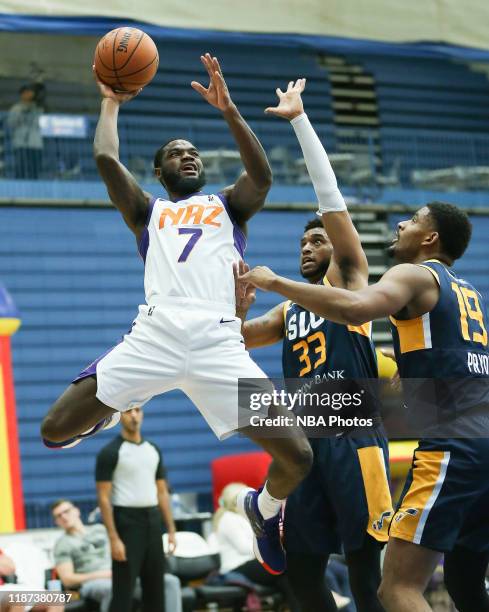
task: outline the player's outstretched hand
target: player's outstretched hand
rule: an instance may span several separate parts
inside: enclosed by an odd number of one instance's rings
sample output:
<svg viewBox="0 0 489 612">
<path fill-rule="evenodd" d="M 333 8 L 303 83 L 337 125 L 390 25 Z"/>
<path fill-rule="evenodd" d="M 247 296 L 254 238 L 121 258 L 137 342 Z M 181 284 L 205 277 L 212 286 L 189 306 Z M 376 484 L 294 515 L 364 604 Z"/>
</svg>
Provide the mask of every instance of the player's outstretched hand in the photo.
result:
<svg viewBox="0 0 489 612">
<path fill-rule="evenodd" d="M 201 60 L 209 75 L 209 84 L 207 88 L 197 81 L 191 81 L 192 88 L 202 95 L 202 96 L 208 103 L 222 111 L 225 111 L 234 105 L 226 85 L 218 59 L 207 53 L 203 56 L 201 56 Z"/>
<path fill-rule="evenodd" d="M 119 93 L 115 92 L 112 88 L 100 81 L 97 74 L 95 70 L 95 66 L 92 66 L 93 74 L 101 95 L 105 99 L 112 99 L 120 105 L 132 99 L 142 91 L 142 88 L 132 92 L 124 93 Z"/>
<path fill-rule="evenodd" d="M 271 290 L 273 283 L 277 279 L 277 275 L 269 268 L 264 266 L 258 266 L 239 276 L 239 281 L 243 283 L 248 283 L 256 287 L 265 291 Z"/>
<path fill-rule="evenodd" d="M 238 264 L 233 264 L 233 271 L 235 283 L 236 315 L 244 321 L 245 318 L 249 309 L 256 299 L 256 288 L 249 283 L 241 280 L 241 277 L 245 274 L 250 271 L 250 267 L 241 259 Z"/>
<path fill-rule="evenodd" d="M 275 89 L 279 100 L 278 106 L 272 107 L 268 107 L 265 109 L 265 113 L 272 114 L 276 116 L 285 118 L 289 121 L 302 114 L 304 110 L 301 94 L 305 90 L 306 78 L 301 78 L 296 80 L 296 82 L 290 81 L 287 88 L 286 92 L 284 92 L 279 88 Z"/>
</svg>

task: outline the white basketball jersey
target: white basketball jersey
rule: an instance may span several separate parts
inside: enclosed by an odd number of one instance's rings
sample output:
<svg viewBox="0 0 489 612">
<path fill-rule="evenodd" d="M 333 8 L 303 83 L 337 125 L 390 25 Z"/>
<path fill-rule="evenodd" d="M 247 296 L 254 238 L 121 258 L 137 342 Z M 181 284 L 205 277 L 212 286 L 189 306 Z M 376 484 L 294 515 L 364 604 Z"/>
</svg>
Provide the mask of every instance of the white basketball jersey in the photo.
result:
<svg viewBox="0 0 489 612">
<path fill-rule="evenodd" d="M 138 245 L 140 253 L 145 263 L 145 272 L 144 281 L 146 302 L 150 304 L 170 298 L 183 298 L 208 301 L 220 305 L 231 305 L 234 310 L 235 292 L 232 265 L 243 257 L 246 241 L 243 231 L 236 224 L 231 216 L 226 199 L 223 195 L 207 195 L 198 193 L 175 202 L 159 198 L 152 201 L 145 230 Z"/>
</svg>

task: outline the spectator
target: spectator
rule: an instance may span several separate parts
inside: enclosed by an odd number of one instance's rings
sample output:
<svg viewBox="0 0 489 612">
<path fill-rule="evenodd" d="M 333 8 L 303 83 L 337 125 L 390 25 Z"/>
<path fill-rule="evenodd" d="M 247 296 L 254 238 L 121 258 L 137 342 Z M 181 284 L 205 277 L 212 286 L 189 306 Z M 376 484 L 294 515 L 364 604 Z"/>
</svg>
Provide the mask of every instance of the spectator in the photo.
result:
<svg viewBox="0 0 489 612">
<path fill-rule="evenodd" d="M 112 587 L 110 554 L 106 530 L 103 525 L 98 524 L 90 526 L 84 525 L 81 519 L 79 509 L 68 500 L 61 499 L 52 504 L 52 512 L 55 523 L 65 531 L 64 535 L 56 542 L 54 550 L 54 560 L 58 576 L 66 589 L 79 589 L 81 598 L 90 598 L 100 603 L 100 612 L 107 612 L 110 603 Z"/>
<path fill-rule="evenodd" d="M 99 524 L 87 526 L 81 521 L 79 509 L 67 500 L 59 500 L 52 505 L 52 512 L 56 524 L 64 530 L 65 534 L 56 543 L 54 550 L 54 558 L 58 575 L 65 588 L 72 589 L 80 588 L 80 594 L 82 598 L 89 598 L 98 602 L 100 606 L 100 612 L 107 612 L 112 596 L 112 578 L 110 548 L 106 530 L 104 526 Z M 180 582 L 176 576 L 165 574 L 165 584 L 166 601 L 169 611 L 181 612 L 181 593 Z M 138 584 L 134 594 L 134 599 L 140 599 L 140 588 Z"/>
<path fill-rule="evenodd" d="M 220 508 L 216 512 L 213 518 L 213 528 L 216 536 L 221 558 L 221 574 L 225 575 L 231 572 L 240 574 L 247 580 L 260 585 L 275 587 L 282 592 L 291 612 L 297 612 L 301 609 L 294 597 L 286 576 L 269 574 L 255 558 L 253 551 L 253 534 L 250 524 L 244 517 L 237 513 L 236 500 L 238 493 L 247 486 L 241 483 L 230 483 L 223 490 L 219 499 Z"/>
<path fill-rule="evenodd" d="M 22 612 L 29 610 L 32 612 L 63 612 L 65 605 L 49 606 L 40 604 L 32 607 L 23 605 L 17 605 L 10 603 L 6 597 L 2 596 L 2 592 L 29 591 L 39 591 L 39 588 L 33 588 L 29 585 L 12 583 L 6 582 L 7 579 L 15 579 L 16 567 L 14 560 L 0 549 L 0 612 Z"/>
<path fill-rule="evenodd" d="M 15 178 L 22 179 L 38 179 L 41 170 L 43 142 L 39 122 L 42 111 L 36 100 L 36 85 L 25 85 L 20 88 L 20 100 L 10 108 L 7 119 L 7 124 L 10 129 L 12 146 L 14 155 Z"/>
<path fill-rule="evenodd" d="M 122 413 L 121 418 L 122 433 L 100 451 L 97 457 L 96 476 L 99 503 L 104 523 L 109 534 L 112 558 L 113 594 L 110 612 L 130 612 L 131 606 L 130 598 L 137 576 L 141 578 L 143 612 L 165 612 L 164 591 L 162 577 L 164 570 L 164 557 L 162 541 L 162 517 L 168 530 L 170 553 L 175 549 L 175 531 L 164 467 L 159 449 L 141 435 L 143 412 L 139 406 Z"/>
</svg>

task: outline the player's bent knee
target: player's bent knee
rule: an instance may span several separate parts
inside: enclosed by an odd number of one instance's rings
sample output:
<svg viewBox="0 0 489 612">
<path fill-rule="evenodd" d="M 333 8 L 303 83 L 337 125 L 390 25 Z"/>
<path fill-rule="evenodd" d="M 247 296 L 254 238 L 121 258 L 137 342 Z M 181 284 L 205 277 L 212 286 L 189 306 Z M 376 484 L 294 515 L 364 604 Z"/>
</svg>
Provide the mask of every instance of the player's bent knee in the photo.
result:
<svg viewBox="0 0 489 612">
<path fill-rule="evenodd" d="M 386 584 L 384 580 L 382 580 L 377 590 L 377 595 L 379 600 L 385 608 L 386 607 L 387 607 L 390 597 L 391 592 L 390 587 Z"/>
<path fill-rule="evenodd" d="M 299 478 L 304 478 L 309 472 L 312 467 L 313 459 L 313 452 L 307 440 L 298 442 L 293 451 L 289 456 L 291 464 L 292 464 Z"/>
<path fill-rule="evenodd" d="M 396 603 L 404 598 L 406 594 L 406 585 L 386 580 L 383 578 L 377 592 L 378 599 L 388 612 L 396 609 Z M 412 590 L 409 587 L 408 590 Z"/>
<path fill-rule="evenodd" d="M 42 438 L 51 442 L 62 442 L 69 437 L 66 430 L 69 425 L 69 410 L 67 410 L 66 404 L 59 398 L 51 407 L 41 423 L 41 434 Z"/>
<path fill-rule="evenodd" d="M 61 429 L 56 421 L 52 416 L 48 414 L 43 420 L 41 424 L 41 434 L 42 438 L 51 442 L 62 442 L 65 438 Z"/>
</svg>

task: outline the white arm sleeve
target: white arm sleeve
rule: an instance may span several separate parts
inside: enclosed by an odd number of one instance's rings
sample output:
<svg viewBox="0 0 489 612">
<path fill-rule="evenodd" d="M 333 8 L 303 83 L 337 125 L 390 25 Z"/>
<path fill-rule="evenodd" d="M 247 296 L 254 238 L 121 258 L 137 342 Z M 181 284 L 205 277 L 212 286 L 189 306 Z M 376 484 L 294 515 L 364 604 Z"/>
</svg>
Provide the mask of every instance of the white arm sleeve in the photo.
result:
<svg viewBox="0 0 489 612">
<path fill-rule="evenodd" d="M 302 114 L 294 118 L 291 122 L 302 150 L 307 169 L 313 185 L 319 204 L 319 209 L 318 214 L 330 212 L 339 212 L 347 209 L 344 199 L 338 188 L 336 178 L 326 152 L 308 118 L 306 114 Z"/>
</svg>

